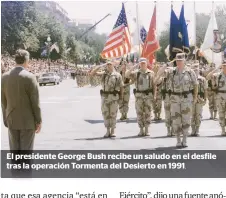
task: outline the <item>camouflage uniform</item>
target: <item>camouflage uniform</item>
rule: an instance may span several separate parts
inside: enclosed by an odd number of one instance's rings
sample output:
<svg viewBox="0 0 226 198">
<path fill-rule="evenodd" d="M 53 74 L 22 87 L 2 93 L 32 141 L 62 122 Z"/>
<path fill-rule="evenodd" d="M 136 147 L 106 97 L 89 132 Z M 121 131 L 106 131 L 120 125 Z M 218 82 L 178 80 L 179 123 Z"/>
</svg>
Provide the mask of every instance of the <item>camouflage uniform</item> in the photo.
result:
<svg viewBox="0 0 226 198">
<path fill-rule="evenodd" d="M 150 124 L 151 124 L 151 108 L 153 99 L 154 79 L 154 72 L 147 69 L 146 72 L 142 72 L 142 70 L 135 71 L 130 74 L 130 78 L 135 82 L 136 89 L 135 96 L 136 101 L 135 103 L 135 107 L 137 115 L 137 120 L 140 130 L 139 136 L 149 135 L 148 129 Z M 144 92 L 147 91 L 147 93 Z M 145 127 L 145 132 L 144 130 Z"/>
<path fill-rule="evenodd" d="M 209 109 L 211 117 L 210 115 L 210 119 L 216 119 L 217 113 L 217 100 L 215 91 L 213 87 L 214 87 L 214 83 L 212 79 L 211 79 L 207 81 L 208 83 L 208 91 L 207 89 L 208 93 Z"/>
<path fill-rule="evenodd" d="M 191 110 L 193 99 L 192 91 L 194 88 L 194 86 L 198 84 L 196 74 L 192 70 L 185 66 L 184 66 L 183 70 L 179 72 L 178 68 L 166 70 L 166 76 L 169 81 L 169 84 L 171 92 L 170 98 L 171 108 L 171 114 L 173 131 L 176 133 L 177 139 L 177 145 L 178 147 L 183 146 L 187 146 L 187 136 L 189 128 L 190 128 L 191 118 L 192 108 Z M 181 136 L 180 138 L 181 132 L 183 135 L 183 139 L 181 143 Z"/>
<path fill-rule="evenodd" d="M 123 96 L 122 100 L 119 101 L 119 108 L 120 112 L 122 115 L 121 119 L 119 120 L 122 120 L 127 119 L 127 115 L 129 108 L 130 92 L 130 85 L 126 85 L 128 86 L 124 86 L 124 89 Z M 124 83 L 125 85 L 129 83 L 130 81 L 130 79 L 125 77 L 126 73 L 126 72 L 124 73 L 120 72 L 121 75 Z"/>
<path fill-rule="evenodd" d="M 203 107 L 205 104 L 204 98 L 205 92 L 206 91 L 208 87 L 207 80 L 203 77 L 199 75 L 197 81 L 198 79 L 198 99 L 196 103 L 193 103 L 192 108 L 192 114 L 191 125 L 192 131 L 191 135 L 194 136 L 199 135 L 199 130 L 201 123 Z"/>
<path fill-rule="evenodd" d="M 102 91 L 104 92 L 106 92 L 101 94 L 101 109 L 104 120 L 104 124 L 107 129 L 107 133 L 106 133 L 105 137 L 109 137 L 110 136 L 115 137 L 114 130 L 116 127 L 116 119 L 118 110 L 119 94 L 113 95 L 115 94 L 110 93 L 106 93 L 109 92 L 118 91 L 118 93 L 123 86 L 123 83 L 121 75 L 117 72 L 111 72 L 113 73 L 105 72 L 102 77 L 102 81 L 101 83 L 102 87 Z"/>
<path fill-rule="evenodd" d="M 173 134 L 172 123 L 171 114 L 171 110 L 170 112 L 171 106 L 169 92 L 169 82 L 167 82 L 167 78 L 163 78 L 161 79 L 162 83 L 161 89 L 162 95 L 162 97 L 164 101 L 165 120 L 165 124 L 167 128 L 167 136 L 172 136 Z"/>
<path fill-rule="evenodd" d="M 222 136 L 226 136 L 225 128 L 226 122 L 225 124 L 226 110 L 226 77 L 224 73 L 222 72 L 218 72 L 220 73 L 216 73 L 213 75 L 213 79 L 215 87 L 214 88 L 216 89 L 217 93 L 216 95 L 218 108 L 219 110 L 219 123 L 222 129 Z"/>
<path fill-rule="evenodd" d="M 162 118 L 160 118 L 162 107 L 162 99 L 161 90 L 162 82 L 156 85 L 157 87 L 156 92 L 157 90 L 156 96 L 156 100 L 153 100 L 153 107 L 155 118 L 153 119 L 157 120 L 159 120 Z"/>
</svg>

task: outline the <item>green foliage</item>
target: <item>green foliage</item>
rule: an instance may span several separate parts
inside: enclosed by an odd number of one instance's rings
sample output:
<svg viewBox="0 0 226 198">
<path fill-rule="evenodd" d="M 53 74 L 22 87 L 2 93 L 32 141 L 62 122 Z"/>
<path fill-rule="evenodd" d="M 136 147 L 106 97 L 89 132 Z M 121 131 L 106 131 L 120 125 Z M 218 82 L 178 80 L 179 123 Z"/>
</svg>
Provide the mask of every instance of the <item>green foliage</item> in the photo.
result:
<svg viewBox="0 0 226 198">
<path fill-rule="evenodd" d="M 40 58 L 42 51 L 49 34 L 51 38 L 51 44 L 58 43 L 60 53 L 58 54 L 54 49 L 50 55 L 50 59 L 55 60 L 61 58 L 65 60 L 69 60 L 74 63 L 94 63 L 100 61 L 100 54 L 103 48 L 106 39 L 106 35 L 100 35 L 91 30 L 89 33 L 83 36 L 84 31 L 75 26 L 68 26 L 68 24 L 63 24 L 56 19 L 54 14 L 50 11 L 41 9 L 36 6 L 35 2 L 31 1 L 21 1 L 23 2 L 15 1 L 7 1 L 1 2 L 2 10 L 1 16 L 2 18 L 2 36 L 1 43 L 2 53 L 8 53 L 13 55 L 18 48 L 23 44 L 25 45 L 33 58 Z M 71 49 L 67 54 L 66 51 L 69 47 Z"/>
</svg>

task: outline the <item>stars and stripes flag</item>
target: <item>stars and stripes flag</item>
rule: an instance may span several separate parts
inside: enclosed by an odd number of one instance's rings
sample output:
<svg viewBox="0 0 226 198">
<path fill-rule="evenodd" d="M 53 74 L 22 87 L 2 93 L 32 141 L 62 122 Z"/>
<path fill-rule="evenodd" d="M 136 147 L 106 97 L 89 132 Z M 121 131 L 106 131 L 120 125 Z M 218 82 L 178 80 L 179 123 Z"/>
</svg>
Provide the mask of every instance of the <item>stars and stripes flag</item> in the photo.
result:
<svg viewBox="0 0 226 198">
<path fill-rule="evenodd" d="M 112 31 L 108 38 L 103 50 L 101 54 L 102 58 L 108 59 L 109 58 L 114 58 L 121 57 L 129 53 L 131 49 L 130 33 L 129 30 L 126 15 L 124 4 L 122 4 L 122 8 L 118 18 L 115 25 L 114 26 Z"/>
</svg>

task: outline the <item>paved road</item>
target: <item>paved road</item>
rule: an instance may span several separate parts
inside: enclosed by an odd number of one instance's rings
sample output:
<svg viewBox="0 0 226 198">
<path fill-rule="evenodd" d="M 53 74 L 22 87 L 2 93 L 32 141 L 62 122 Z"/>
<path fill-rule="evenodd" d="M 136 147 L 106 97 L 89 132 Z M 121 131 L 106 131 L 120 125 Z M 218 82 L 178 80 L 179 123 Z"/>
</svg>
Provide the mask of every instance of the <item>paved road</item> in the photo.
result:
<svg viewBox="0 0 226 198">
<path fill-rule="evenodd" d="M 100 109 L 100 104 L 99 87 L 93 88 L 88 86 L 83 88 L 77 88 L 76 81 L 70 80 L 65 80 L 60 85 L 40 87 L 41 104 L 43 119 L 43 127 L 41 133 L 36 136 L 35 145 L 35 149 L 51 149 L 55 150 L 62 149 L 72 149 L 70 150 L 79 149 L 118 149 L 162 149 L 166 150 L 175 149 L 176 138 L 166 138 L 166 129 L 163 122 L 159 123 L 153 122 L 150 129 L 151 131 L 151 137 L 141 138 L 137 137 L 139 130 L 138 126 L 136 122 L 136 118 L 134 98 L 131 94 L 130 108 L 128 116 L 129 120 L 126 122 L 118 122 L 116 131 L 117 137 L 116 139 L 104 139 L 102 138 L 105 132 L 103 121 Z M 220 136 L 220 129 L 218 121 L 209 120 L 208 105 L 204 109 L 202 125 L 200 129 L 201 137 L 190 137 L 188 140 L 189 149 L 206 150 L 204 149 L 222 150 L 226 150 L 226 138 Z M 2 149 L 8 149 L 8 142 L 7 129 L 2 125 Z M 164 111 L 162 116 L 164 117 Z M 118 113 L 118 119 L 120 116 Z"/>
</svg>

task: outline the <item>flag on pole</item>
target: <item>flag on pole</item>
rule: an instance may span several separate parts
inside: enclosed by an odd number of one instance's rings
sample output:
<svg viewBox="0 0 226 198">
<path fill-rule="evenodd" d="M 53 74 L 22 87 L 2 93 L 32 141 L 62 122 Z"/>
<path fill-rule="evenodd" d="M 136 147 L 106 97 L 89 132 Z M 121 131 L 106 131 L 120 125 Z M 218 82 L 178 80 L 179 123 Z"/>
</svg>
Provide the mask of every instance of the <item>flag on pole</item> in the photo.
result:
<svg viewBox="0 0 226 198">
<path fill-rule="evenodd" d="M 156 6 L 155 6 L 151 21 L 149 28 L 148 34 L 146 39 L 144 45 L 142 53 L 142 57 L 148 58 L 149 59 L 149 63 L 152 64 L 154 59 L 154 58 L 153 54 L 160 48 L 159 43 L 157 39 L 156 28 Z"/>
<path fill-rule="evenodd" d="M 179 52 L 183 52 L 182 48 L 183 44 L 183 41 L 182 30 L 180 22 L 175 13 L 172 6 L 171 10 L 170 27 L 170 39 L 169 44 L 170 42 L 169 49 L 169 54 L 170 54 L 169 59 L 171 62 L 175 58 L 177 53 Z"/>
<path fill-rule="evenodd" d="M 55 49 L 58 54 L 59 52 L 59 48 L 57 44 L 58 43 L 54 43 L 50 48 L 50 52 L 53 52 L 51 51 Z"/>
<path fill-rule="evenodd" d="M 143 23 L 138 22 L 136 18 L 134 18 L 134 24 L 135 28 L 131 34 L 132 42 L 132 47 L 131 51 L 132 53 L 139 52 L 139 48 L 141 48 L 142 49 L 145 42 L 147 36 L 147 32 L 143 25 L 139 25 Z"/>
<path fill-rule="evenodd" d="M 129 31 L 126 14 L 124 4 L 122 4 L 122 8 L 118 18 L 109 37 L 108 38 L 103 50 L 101 54 L 102 58 L 114 58 L 123 56 L 128 53 L 130 52 L 131 48 L 130 34 Z"/>
<path fill-rule="evenodd" d="M 220 65 L 222 62 L 222 54 L 218 52 L 221 52 L 221 45 L 219 36 L 217 23 L 214 11 L 212 11 L 211 16 L 207 29 L 204 40 L 203 44 L 201 46 L 200 50 L 203 55 L 209 63 L 215 63 L 216 65 Z"/>
<path fill-rule="evenodd" d="M 181 26 L 182 42 L 182 48 L 184 52 L 188 54 L 190 52 L 189 45 L 189 39 L 188 34 L 187 25 L 184 14 L 184 5 L 182 5 L 182 6 L 179 19 Z"/>
<path fill-rule="evenodd" d="M 217 23 L 216 18 L 214 12 L 212 12 L 211 16 L 207 29 L 205 36 L 204 41 L 201 47 L 201 51 L 204 51 L 208 49 L 212 49 L 213 52 L 217 52 L 217 53 L 221 51 L 221 47 L 220 40 L 219 36 Z"/>
</svg>

